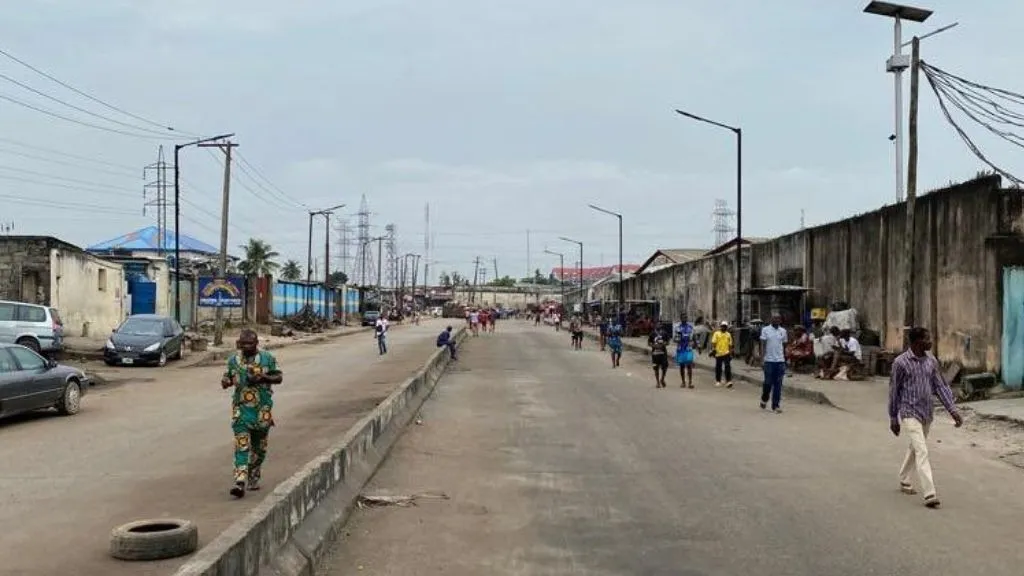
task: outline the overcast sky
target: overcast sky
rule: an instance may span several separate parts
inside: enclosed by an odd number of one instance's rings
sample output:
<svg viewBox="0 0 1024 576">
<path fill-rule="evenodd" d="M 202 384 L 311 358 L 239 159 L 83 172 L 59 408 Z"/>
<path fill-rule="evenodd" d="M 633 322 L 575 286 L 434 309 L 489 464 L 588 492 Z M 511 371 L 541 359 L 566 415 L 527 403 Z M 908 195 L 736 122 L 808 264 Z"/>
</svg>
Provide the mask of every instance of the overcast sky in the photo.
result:
<svg viewBox="0 0 1024 576">
<path fill-rule="evenodd" d="M 252 235 L 265 239 L 286 257 L 305 262 L 308 208 L 347 203 L 353 213 L 365 193 L 376 235 L 394 222 L 401 251 L 423 252 L 424 206 L 430 204 L 434 268 L 471 274 L 475 256 L 497 264 L 500 275 L 527 272 L 527 229 L 532 230 L 530 266 L 547 270 L 558 261 L 543 249 L 566 251 L 566 264 L 576 261 L 575 247 L 557 239 L 564 234 L 586 243 L 586 265 L 612 264 L 617 256 L 616 221 L 586 208 L 591 202 L 625 214 L 625 260 L 639 263 L 656 248 L 707 247 L 713 242 L 711 211 L 716 197 L 735 203 L 733 135 L 674 115 L 674 107 L 744 127 L 744 234 L 774 236 L 799 228 L 802 209 L 809 226 L 868 211 L 894 200 L 892 78 L 883 68 L 892 47 L 892 21 L 862 13 L 866 0 L 701 1 L 679 0 L 216 0 L 28 0 L 0 4 L 0 48 L 99 98 L 139 116 L 194 133 L 236 132 L 242 156 L 269 181 L 259 184 L 237 168 L 230 213 L 232 251 Z M 160 140 L 125 136 L 70 123 L 14 104 L 5 97 L 108 128 L 129 129 L 63 106 L 0 78 L 0 221 L 14 221 L 16 234 L 48 234 L 85 246 L 156 222 L 152 210 L 142 216 L 142 167 L 155 161 Z M 925 60 L 971 79 L 1024 92 L 1021 55 L 1007 45 L 1024 32 L 1024 4 L 1007 0 L 977 0 L 970 9 L 955 0 L 929 0 L 936 14 L 927 24 L 905 26 L 907 37 L 959 20 L 960 27 L 923 42 Z M 941 118 L 933 93 L 922 85 L 921 186 L 925 189 L 972 177 L 981 167 Z M 211 150 L 184 150 L 183 233 L 218 245 L 221 169 Z M 154 127 L 89 101 L 0 56 L 0 73 L 73 105 L 131 125 Z M 982 139 L 985 150 L 1010 171 L 1022 169 L 1016 151 Z M 323 221 L 318 221 L 314 246 L 321 257 Z M 59 155 L 54 150 L 108 163 L 89 162 Z"/>
</svg>

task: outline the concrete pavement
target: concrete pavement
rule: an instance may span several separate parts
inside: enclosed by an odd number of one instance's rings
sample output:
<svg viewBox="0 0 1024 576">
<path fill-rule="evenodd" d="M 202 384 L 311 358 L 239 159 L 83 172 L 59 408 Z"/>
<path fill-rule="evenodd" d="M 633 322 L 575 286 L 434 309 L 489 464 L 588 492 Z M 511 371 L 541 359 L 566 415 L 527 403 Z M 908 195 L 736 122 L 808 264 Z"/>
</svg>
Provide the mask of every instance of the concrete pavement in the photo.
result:
<svg viewBox="0 0 1024 576">
<path fill-rule="evenodd" d="M 371 334 L 353 336 L 329 342 L 294 346 L 277 352 L 286 379 L 275 395 L 275 421 L 264 477 L 264 490 L 236 502 L 226 494 L 231 478 L 230 394 L 220 389 L 221 366 L 162 370 L 154 380 L 131 382 L 110 390 L 99 386 L 84 399 L 82 412 L 71 419 L 42 414 L 0 422 L 0 552 L 0 575 L 72 574 L 114 576 L 121 574 L 169 574 L 185 559 L 141 565 L 120 562 L 107 557 L 108 534 L 115 525 L 142 518 L 169 516 L 191 519 L 199 524 L 201 546 L 254 506 L 280 482 L 343 435 L 348 428 L 419 368 L 435 350 L 435 337 L 443 322 L 426 322 L 419 326 L 407 326 L 391 334 L 391 354 L 380 358 Z M 152 371 L 140 370 L 138 374 L 153 377 Z"/>
<path fill-rule="evenodd" d="M 756 393 L 749 388 L 714 389 L 706 372 L 697 372 L 697 390 L 679 390 L 677 373 L 670 372 L 668 389 L 655 390 L 647 362 L 628 354 L 617 371 L 591 342 L 583 352 L 570 351 L 567 336 L 509 321 L 495 334 L 468 339 L 458 366 L 452 368 L 422 410 L 423 425 L 410 427 L 364 494 L 425 495 L 416 506 L 368 508 L 356 512 L 320 574 L 414 575 L 441 574 L 740 575 L 832 576 L 961 574 L 1018 575 L 1024 559 L 1016 534 L 1024 509 L 1019 493 L 1021 472 L 978 443 L 986 432 L 972 422 L 956 431 L 947 416 L 938 415 L 931 442 L 936 479 L 944 504 L 941 510 L 924 509 L 919 498 L 899 493 L 896 475 L 905 444 L 888 433 L 884 413 L 873 418 L 800 401 L 787 401 L 781 416 L 758 410 Z M 447 493 L 449 500 L 429 497 L 431 493 Z"/>
</svg>

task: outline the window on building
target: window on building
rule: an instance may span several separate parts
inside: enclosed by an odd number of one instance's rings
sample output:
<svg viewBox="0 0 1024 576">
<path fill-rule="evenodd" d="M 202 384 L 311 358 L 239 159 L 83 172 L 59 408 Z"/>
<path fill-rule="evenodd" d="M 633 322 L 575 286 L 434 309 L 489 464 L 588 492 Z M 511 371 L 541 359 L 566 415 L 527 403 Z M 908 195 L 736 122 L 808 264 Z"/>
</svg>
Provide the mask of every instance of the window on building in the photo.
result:
<svg viewBox="0 0 1024 576">
<path fill-rule="evenodd" d="M 107 287 L 107 270 L 102 268 L 98 269 L 98 291 L 106 291 Z"/>
</svg>

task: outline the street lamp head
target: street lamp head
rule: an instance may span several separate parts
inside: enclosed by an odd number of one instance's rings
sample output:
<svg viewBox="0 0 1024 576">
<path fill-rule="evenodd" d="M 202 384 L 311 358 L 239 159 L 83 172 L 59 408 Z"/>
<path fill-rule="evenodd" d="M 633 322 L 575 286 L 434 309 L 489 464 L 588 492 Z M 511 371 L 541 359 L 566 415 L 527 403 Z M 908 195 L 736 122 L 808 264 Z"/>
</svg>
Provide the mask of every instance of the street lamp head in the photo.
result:
<svg viewBox="0 0 1024 576">
<path fill-rule="evenodd" d="M 588 204 L 588 207 L 595 210 L 621 219 L 622 215 L 618 213 L 600 207 L 592 204 Z"/>
<path fill-rule="evenodd" d="M 930 10 L 910 6 L 876 0 L 871 2 L 865 7 L 864 12 L 866 13 L 916 22 L 924 22 L 934 13 Z"/>
</svg>

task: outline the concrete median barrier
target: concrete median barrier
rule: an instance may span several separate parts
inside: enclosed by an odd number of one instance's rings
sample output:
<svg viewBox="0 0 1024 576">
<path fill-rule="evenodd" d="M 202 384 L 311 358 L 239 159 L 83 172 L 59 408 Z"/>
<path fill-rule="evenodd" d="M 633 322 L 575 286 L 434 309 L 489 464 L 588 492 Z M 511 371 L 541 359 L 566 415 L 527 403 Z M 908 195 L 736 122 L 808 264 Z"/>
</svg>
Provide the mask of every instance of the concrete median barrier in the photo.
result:
<svg viewBox="0 0 1024 576">
<path fill-rule="evenodd" d="M 174 576 L 248 576 L 252 575 L 311 576 L 327 547 L 347 518 L 360 492 L 440 379 L 450 361 L 448 350 L 442 347 L 434 352 L 423 367 L 394 391 L 369 414 L 360 420 L 334 445 L 282 483 L 246 516 L 234 523 L 177 570 Z M 463 342 L 466 328 L 461 327 L 455 331 L 457 342 Z"/>
</svg>

